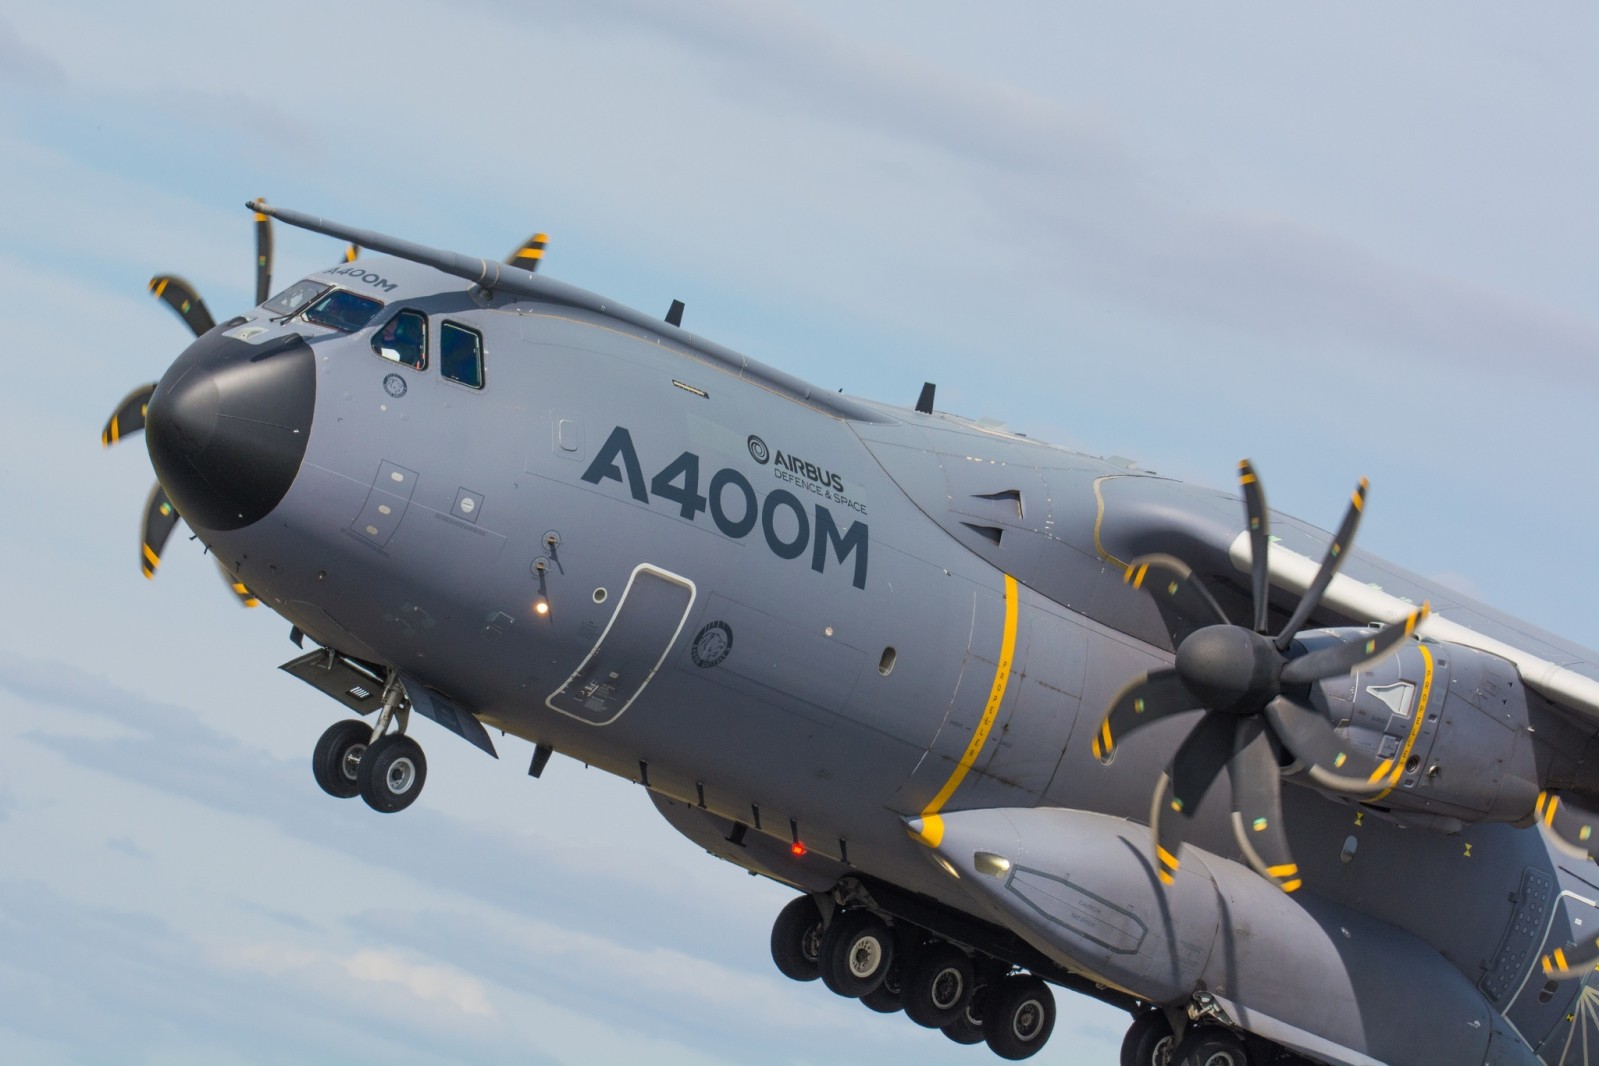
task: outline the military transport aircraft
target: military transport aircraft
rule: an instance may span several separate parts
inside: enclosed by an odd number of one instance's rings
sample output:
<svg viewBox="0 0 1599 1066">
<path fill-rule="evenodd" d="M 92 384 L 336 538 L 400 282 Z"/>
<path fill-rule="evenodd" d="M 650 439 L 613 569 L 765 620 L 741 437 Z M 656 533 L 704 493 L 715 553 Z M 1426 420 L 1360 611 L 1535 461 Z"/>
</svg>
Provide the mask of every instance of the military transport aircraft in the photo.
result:
<svg viewBox="0 0 1599 1066">
<path fill-rule="evenodd" d="M 150 573 L 178 515 L 219 559 L 237 593 L 281 613 L 303 653 L 282 667 L 353 711 L 316 742 L 312 769 L 323 790 L 393 813 L 417 800 L 428 765 L 409 727 L 423 716 L 493 756 L 492 728 L 531 741 L 534 777 L 555 751 L 643 784 L 670 825 L 715 855 L 799 890 L 772 926 L 771 952 L 780 971 L 1015 1060 L 1035 1054 L 1051 1036 L 1058 988 L 1128 1009 L 1123 1065 L 1584 1063 L 1599 1040 L 1599 871 L 1592 865 L 1599 657 L 1349 549 L 1366 500 L 1362 482 L 1334 536 L 1267 509 L 1259 473 L 1242 464 L 1239 499 L 981 425 L 937 409 L 931 385 L 911 408 L 830 393 L 683 330 L 680 302 L 659 319 L 536 273 L 542 238 L 502 262 L 438 250 L 254 201 L 254 212 L 369 250 L 268 295 L 269 252 L 258 256 L 258 307 L 215 325 L 187 283 L 152 283 L 198 334 L 156 384 L 134 392 L 106 427 L 107 443 L 143 427 L 158 479 L 141 550 Z"/>
</svg>

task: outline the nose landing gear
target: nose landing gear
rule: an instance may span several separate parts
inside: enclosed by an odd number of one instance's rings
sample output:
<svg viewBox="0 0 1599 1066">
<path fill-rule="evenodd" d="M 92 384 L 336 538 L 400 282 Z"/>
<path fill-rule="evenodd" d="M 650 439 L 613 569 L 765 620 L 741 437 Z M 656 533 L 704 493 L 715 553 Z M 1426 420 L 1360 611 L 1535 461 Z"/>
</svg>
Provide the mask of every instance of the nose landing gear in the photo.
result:
<svg viewBox="0 0 1599 1066">
<path fill-rule="evenodd" d="M 421 745 L 404 733 L 410 717 L 403 685 L 392 677 L 384 688 L 382 708 L 375 723 L 352 719 L 337 722 L 323 733 L 315 747 L 312 760 L 313 775 L 319 786 L 328 794 L 342 799 L 360 795 L 369 807 L 381 813 L 393 813 L 409 807 L 421 793 L 428 769 Z M 396 732 L 387 732 L 391 723 L 396 724 Z"/>
</svg>

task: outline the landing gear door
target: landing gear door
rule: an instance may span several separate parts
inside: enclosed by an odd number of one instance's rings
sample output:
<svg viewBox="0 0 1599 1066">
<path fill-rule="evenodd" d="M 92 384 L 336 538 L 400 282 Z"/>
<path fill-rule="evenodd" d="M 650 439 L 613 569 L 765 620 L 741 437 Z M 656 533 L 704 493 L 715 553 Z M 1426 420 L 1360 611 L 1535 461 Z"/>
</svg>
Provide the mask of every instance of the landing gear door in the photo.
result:
<svg viewBox="0 0 1599 1066">
<path fill-rule="evenodd" d="M 643 563 L 634 570 L 612 618 L 583 663 L 545 702 L 552 709 L 595 726 L 604 726 L 618 720 L 654 676 L 682 630 L 696 594 L 695 585 L 686 578 Z"/>
</svg>

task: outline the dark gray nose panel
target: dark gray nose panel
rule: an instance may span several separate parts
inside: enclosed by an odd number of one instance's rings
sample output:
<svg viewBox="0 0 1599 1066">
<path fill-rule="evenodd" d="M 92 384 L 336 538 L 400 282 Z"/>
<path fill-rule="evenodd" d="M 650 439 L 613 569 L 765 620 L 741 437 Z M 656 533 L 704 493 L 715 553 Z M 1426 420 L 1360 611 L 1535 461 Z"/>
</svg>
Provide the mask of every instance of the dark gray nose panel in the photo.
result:
<svg viewBox="0 0 1599 1066">
<path fill-rule="evenodd" d="M 165 373 L 148 404 L 146 432 L 149 451 L 160 481 L 184 518 L 194 527 L 219 531 L 237 530 L 266 516 L 288 492 L 304 457 L 315 403 L 315 368 L 313 352 L 297 333 L 253 345 L 212 332 L 191 345 Z"/>
</svg>

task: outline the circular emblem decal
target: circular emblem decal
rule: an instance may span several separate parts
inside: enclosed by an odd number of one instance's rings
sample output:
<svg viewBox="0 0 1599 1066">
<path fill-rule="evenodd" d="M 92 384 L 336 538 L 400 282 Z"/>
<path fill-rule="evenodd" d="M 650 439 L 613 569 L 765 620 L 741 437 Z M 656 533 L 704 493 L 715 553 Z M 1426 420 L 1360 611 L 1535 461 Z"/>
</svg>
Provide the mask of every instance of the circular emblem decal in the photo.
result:
<svg viewBox="0 0 1599 1066">
<path fill-rule="evenodd" d="M 383 380 L 383 387 L 390 396 L 398 398 L 406 394 L 408 387 L 404 378 L 396 373 L 389 373 Z"/>
<path fill-rule="evenodd" d="M 696 666 L 703 668 L 711 668 L 717 666 L 727 658 L 733 645 L 733 637 L 730 627 L 724 622 L 719 620 L 708 623 L 696 634 L 691 649 L 691 657 Z"/>
<path fill-rule="evenodd" d="M 766 443 L 758 436 L 752 434 L 748 437 L 747 444 L 750 453 L 757 463 L 764 465 L 769 462 L 770 454 Z"/>
</svg>

